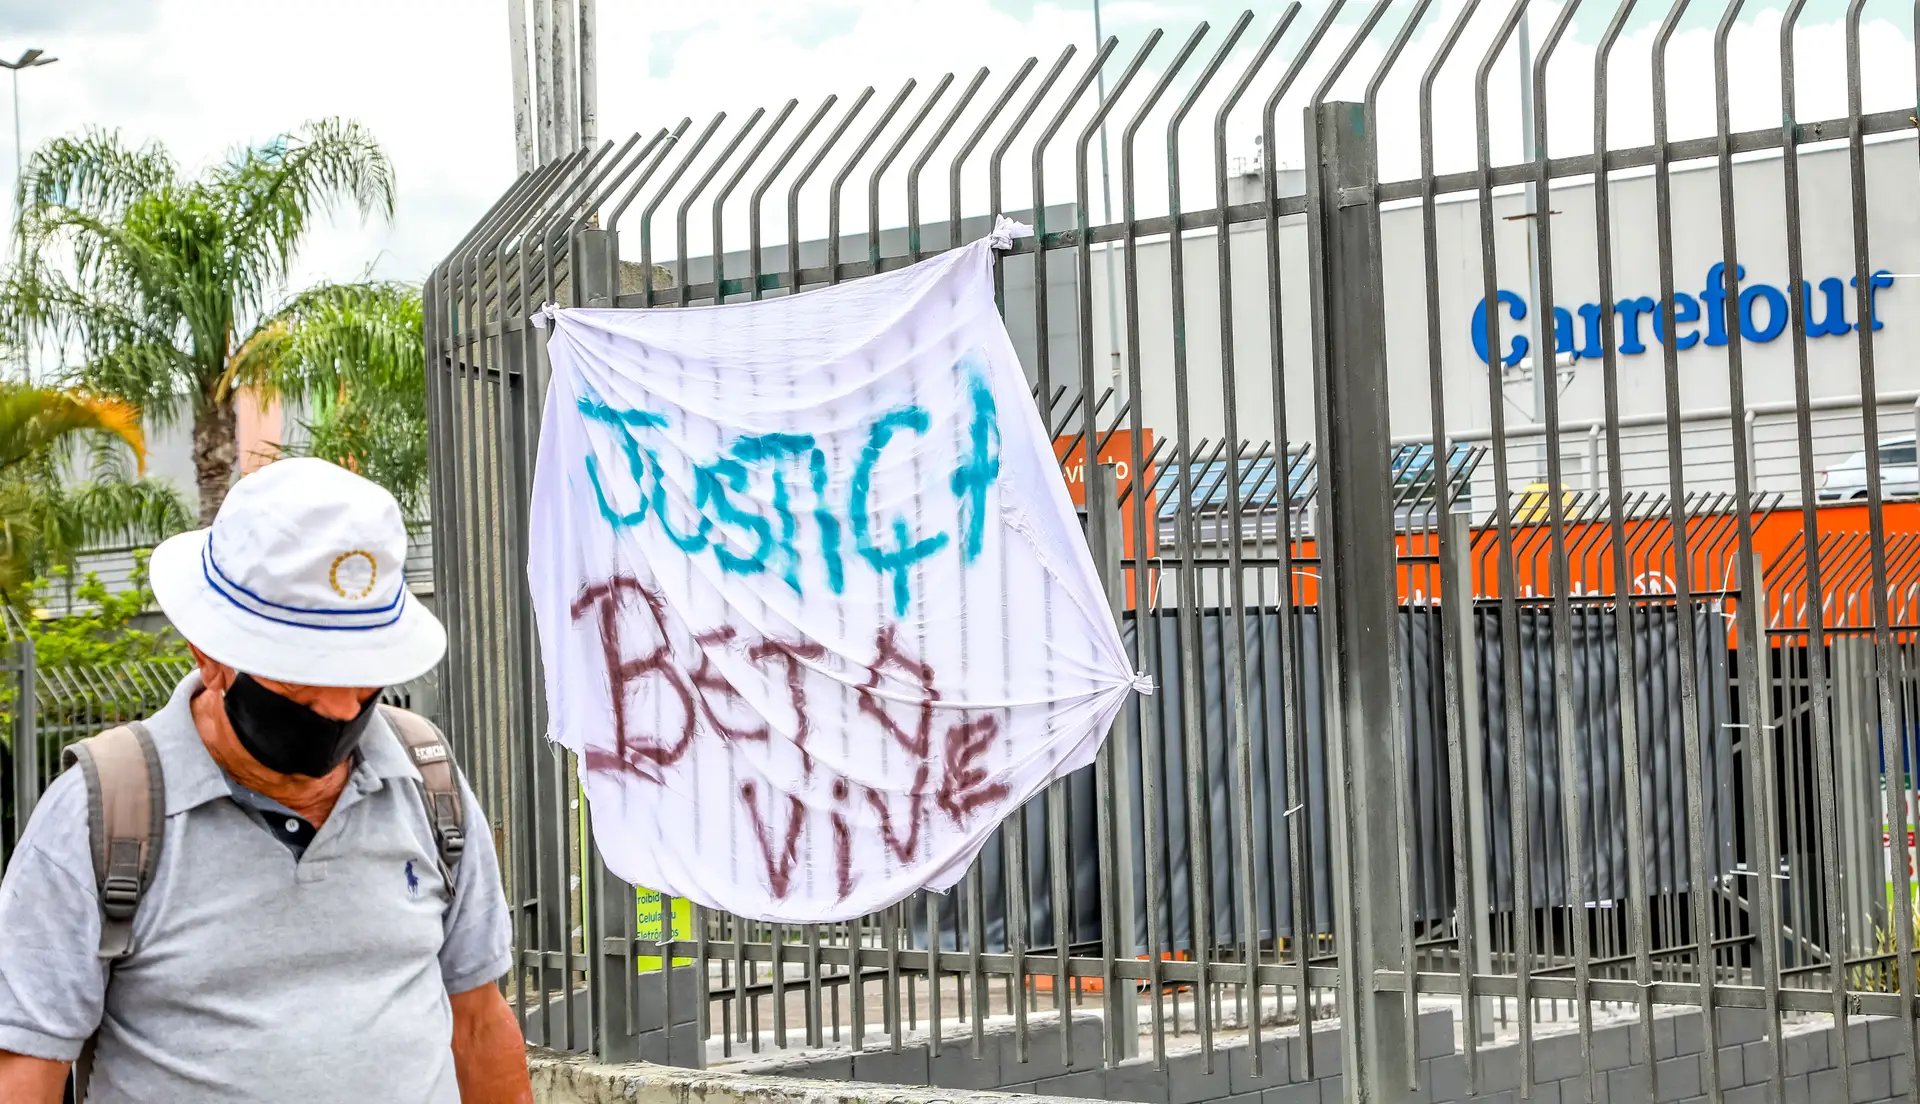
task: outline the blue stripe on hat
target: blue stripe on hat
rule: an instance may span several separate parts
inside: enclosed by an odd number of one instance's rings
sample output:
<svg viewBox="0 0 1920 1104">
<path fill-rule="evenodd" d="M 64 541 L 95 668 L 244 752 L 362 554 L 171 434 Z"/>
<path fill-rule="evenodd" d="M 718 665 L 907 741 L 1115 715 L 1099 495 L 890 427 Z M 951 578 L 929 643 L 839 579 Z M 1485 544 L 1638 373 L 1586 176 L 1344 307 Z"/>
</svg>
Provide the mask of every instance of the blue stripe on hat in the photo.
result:
<svg viewBox="0 0 1920 1104">
<path fill-rule="evenodd" d="M 213 552 L 214 530 L 209 528 L 203 559 L 222 582 L 259 604 L 287 612 L 320 616 L 351 616 L 380 613 L 397 608 L 404 602 L 406 595 L 404 571 L 402 575 L 402 585 L 394 600 L 384 606 L 366 610 L 331 610 L 289 606 L 266 599 L 231 578 L 221 569 Z"/>
<path fill-rule="evenodd" d="M 213 554 L 211 531 L 202 552 L 203 574 L 212 589 L 232 605 L 253 616 L 272 623 L 324 631 L 366 631 L 388 627 L 399 621 L 404 612 L 408 592 L 403 574 L 399 591 L 394 601 L 376 609 L 354 610 L 305 609 L 283 605 L 263 598 L 228 578 L 220 568 Z M 255 608 L 241 597 L 275 610 L 310 617 L 329 618 L 378 616 L 391 611 L 393 616 L 377 622 L 365 624 L 316 623 L 279 616 Z"/>
</svg>

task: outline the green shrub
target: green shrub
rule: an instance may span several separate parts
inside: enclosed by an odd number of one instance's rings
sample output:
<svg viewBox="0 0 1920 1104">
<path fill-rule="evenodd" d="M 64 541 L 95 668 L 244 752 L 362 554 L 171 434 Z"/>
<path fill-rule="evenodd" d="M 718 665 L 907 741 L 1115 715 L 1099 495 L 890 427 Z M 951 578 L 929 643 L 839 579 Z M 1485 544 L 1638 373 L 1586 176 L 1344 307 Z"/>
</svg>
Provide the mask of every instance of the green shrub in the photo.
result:
<svg viewBox="0 0 1920 1104">
<path fill-rule="evenodd" d="M 33 645 L 37 675 L 37 722 L 49 753 L 99 728 L 144 715 L 164 702 L 153 700 L 184 672 L 190 656 L 184 641 L 167 626 L 151 631 L 137 627 L 137 619 L 154 607 L 145 553 L 137 553 L 127 588 L 115 594 L 91 572 L 75 583 L 63 567 L 29 584 L 27 606 L 36 612 L 45 609 L 51 596 L 71 591 L 72 605 L 82 608 L 64 617 L 29 616 L 17 624 Z M 0 741 L 9 742 L 14 731 L 14 704 L 18 695 L 18 678 L 11 673 L 0 681 Z"/>
</svg>

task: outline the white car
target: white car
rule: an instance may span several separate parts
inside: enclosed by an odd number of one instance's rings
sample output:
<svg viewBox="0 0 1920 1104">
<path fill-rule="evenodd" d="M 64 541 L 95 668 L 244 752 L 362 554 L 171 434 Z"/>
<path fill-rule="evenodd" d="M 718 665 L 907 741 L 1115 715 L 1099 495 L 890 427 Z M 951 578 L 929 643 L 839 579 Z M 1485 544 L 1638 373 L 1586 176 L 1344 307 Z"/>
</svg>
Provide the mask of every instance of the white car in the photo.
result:
<svg viewBox="0 0 1920 1104">
<path fill-rule="evenodd" d="M 1920 467 L 1916 461 L 1916 439 L 1913 433 L 1882 438 L 1879 447 L 1879 460 L 1882 497 L 1891 499 L 1920 495 Z M 1855 452 L 1839 465 L 1816 475 L 1818 501 L 1825 503 L 1867 500 L 1867 453 Z"/>
</svg>

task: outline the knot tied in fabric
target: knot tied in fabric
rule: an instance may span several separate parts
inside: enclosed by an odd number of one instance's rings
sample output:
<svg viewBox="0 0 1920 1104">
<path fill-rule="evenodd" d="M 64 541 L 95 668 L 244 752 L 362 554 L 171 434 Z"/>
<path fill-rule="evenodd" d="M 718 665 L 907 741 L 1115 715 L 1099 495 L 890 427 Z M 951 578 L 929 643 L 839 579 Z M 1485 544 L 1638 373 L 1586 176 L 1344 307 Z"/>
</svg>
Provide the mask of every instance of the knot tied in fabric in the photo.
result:
<svg viewBox="0 0 1920 1104">
<path fill-rule="evenodd" d="M 987 240 L 993 250 L 1005 251 L 1011 248 L 1014 240 L 1033 236 L 1034 231 L 1032 226 L 1014 220 L 1004 214 L 995 216 L 995 222 Z"/>
</svg>

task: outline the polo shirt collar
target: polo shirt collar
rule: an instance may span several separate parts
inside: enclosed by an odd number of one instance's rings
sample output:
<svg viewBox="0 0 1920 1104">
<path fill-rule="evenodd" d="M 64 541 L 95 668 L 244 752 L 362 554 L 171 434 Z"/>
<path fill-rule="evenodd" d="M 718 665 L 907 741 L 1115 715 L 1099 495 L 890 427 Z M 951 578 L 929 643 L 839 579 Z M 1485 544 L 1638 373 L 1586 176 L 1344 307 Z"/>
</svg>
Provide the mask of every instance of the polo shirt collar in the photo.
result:
<svg viewBox="0 0 1920 1104">
<path fill-rule="evenodd" d="M 145 723 L 156 745 L 165 779 L 166 814 L 178 814 L 219 798 L 231 798 L 228 778 L 206 749 L 192 715 L 191 702 L 204 684 L 196 670 L 182 679 L 167 704 Z M 386 780 L 402 779 L 419 782 L 420 774 L 387 724 L 384 713 L 377 709 L 359 746 L 361 760 L 350 783 L 367 792 L 379 789 Z"/>
</svg>

